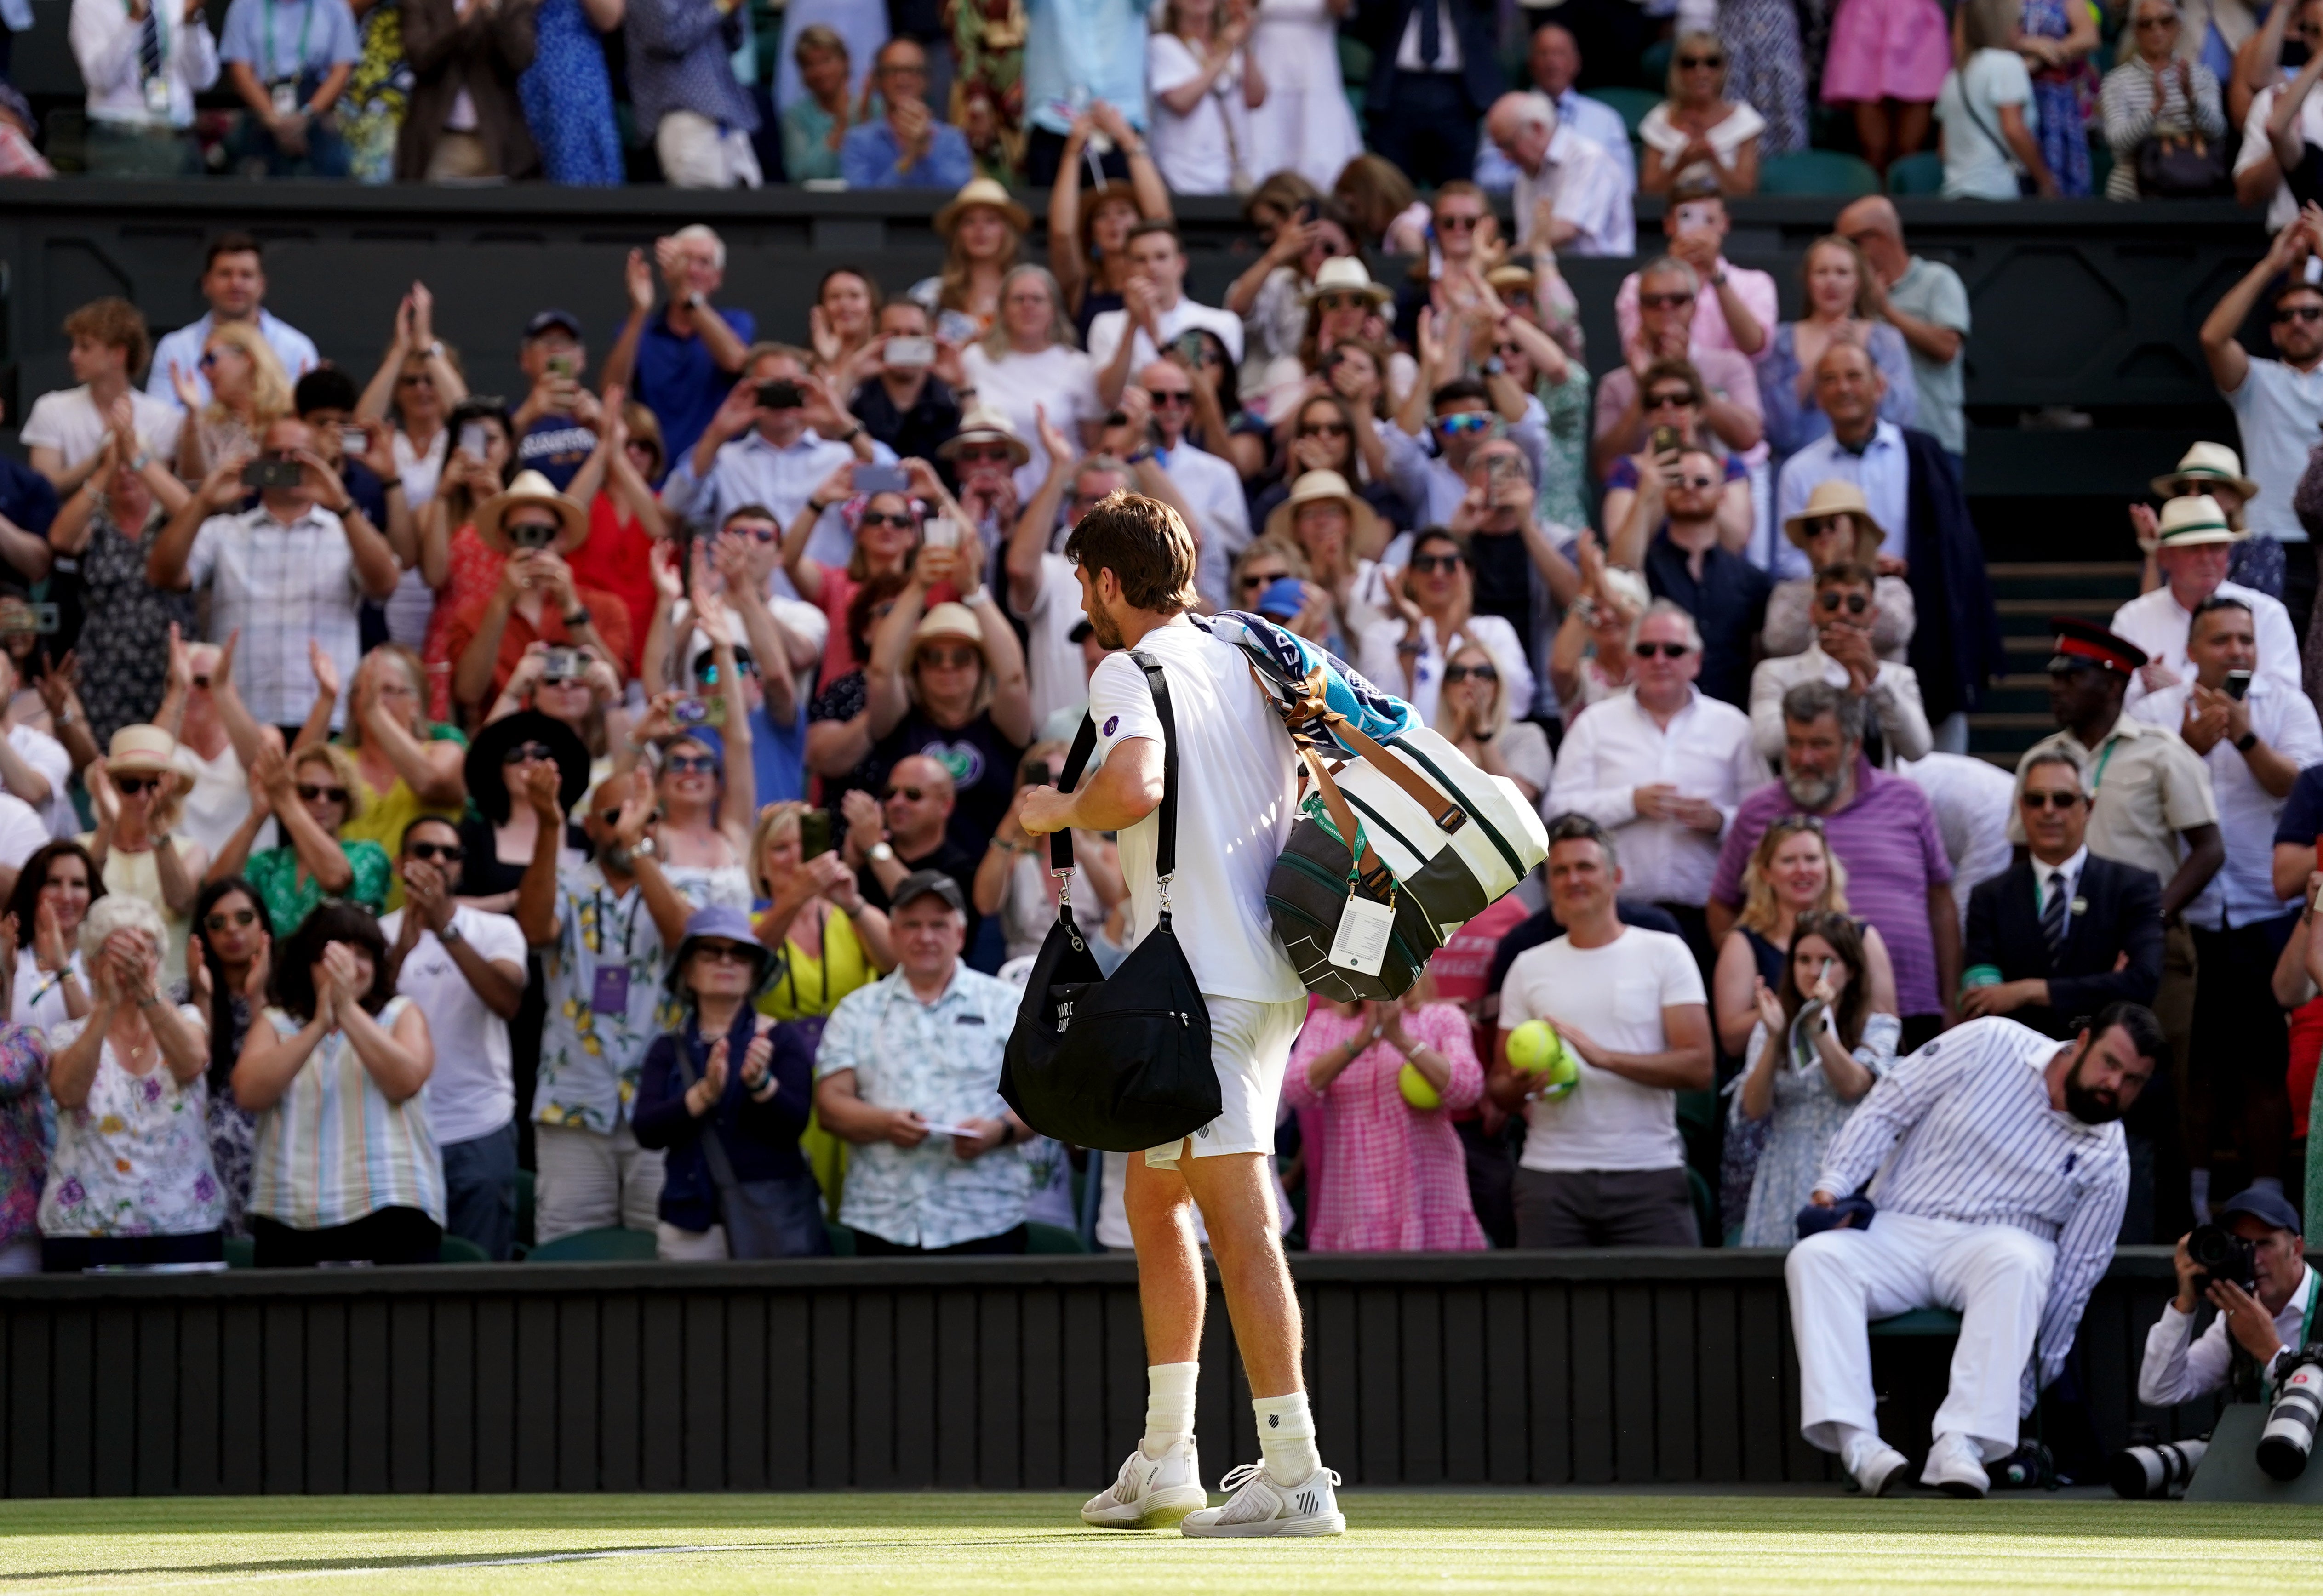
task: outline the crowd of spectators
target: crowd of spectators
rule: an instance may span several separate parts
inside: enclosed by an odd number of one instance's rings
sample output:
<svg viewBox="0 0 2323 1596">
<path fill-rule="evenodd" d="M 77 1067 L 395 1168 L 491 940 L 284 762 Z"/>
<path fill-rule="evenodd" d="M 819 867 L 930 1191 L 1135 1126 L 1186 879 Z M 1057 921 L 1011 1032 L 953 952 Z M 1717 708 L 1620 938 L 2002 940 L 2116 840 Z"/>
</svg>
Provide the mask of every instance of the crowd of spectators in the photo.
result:
<svg viewBox="0 0 2323 1596">
<path fill-rule="evenodd" d="M 1061 177 L 1191 195 L 1249 195 L 1280 171 L 1362 212 L 1386 172 L 1425 191 L 1465 179 L 1517 197 L 1519 243 L 1530 243 L 1537 209 L 1560 248 L 1622 254 L 1630 198 L 1695 179 L 1721 195 L 1750 195 L 1773 166 L 1834 152 L 1857 158 L 1899 191 L 2005 201 L 2029 196 L 2146 198 L 2234 194 L 2282 219 L 2318 187 L 2305 153 L 2323 134 L 2310 45 L 2323 12 L 2298 3 L 2254 16 L 2155 0 L 2099 9 L 2057 0 L 1852 0 L 1803 11 L 1780 0 L 1642 7 L 1577 4 L 1534 32 L 1506 0 L 74 0 L 67 27 L 86 95 L 68 133 L 47 139 L 0 59 L 0 175 L 297 176 L 373 183 L 510 181 L 732 188 L 782 182 L 955 190 L 974 176 L 1049 188 Z"/>
</svg>

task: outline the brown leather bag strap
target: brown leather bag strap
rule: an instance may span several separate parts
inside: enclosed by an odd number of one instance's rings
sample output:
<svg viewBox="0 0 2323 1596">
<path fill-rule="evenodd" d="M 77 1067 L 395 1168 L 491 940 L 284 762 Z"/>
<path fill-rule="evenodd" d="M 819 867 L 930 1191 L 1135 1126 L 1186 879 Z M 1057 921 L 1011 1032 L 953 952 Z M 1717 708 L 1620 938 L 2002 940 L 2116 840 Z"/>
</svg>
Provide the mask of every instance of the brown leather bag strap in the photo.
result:
<svg viewBox="0 0 2323 1596">
<path fill-rule="evenodd" d="M 1389 874 L 1376 855 L 1338 786 L 1309 742 L 1299 741 L 1298 749 L 1329 817 L 1352 853 L 1359 882 L 1368 885 Z M 1360 841 L 1360 854 L 1355 851 Z"/>
<path fill-rule="evenodd" d="M 1325 711 L 1324 719 L 1335 736 L 1371 761 L 1372 765 L 1431 816 L 1439 830 L 1448 833 L 1457 830 L 1469 818 L 1462 806 L 1428 783 L 1400 757 L 1336 711 Z"/>
</svg>

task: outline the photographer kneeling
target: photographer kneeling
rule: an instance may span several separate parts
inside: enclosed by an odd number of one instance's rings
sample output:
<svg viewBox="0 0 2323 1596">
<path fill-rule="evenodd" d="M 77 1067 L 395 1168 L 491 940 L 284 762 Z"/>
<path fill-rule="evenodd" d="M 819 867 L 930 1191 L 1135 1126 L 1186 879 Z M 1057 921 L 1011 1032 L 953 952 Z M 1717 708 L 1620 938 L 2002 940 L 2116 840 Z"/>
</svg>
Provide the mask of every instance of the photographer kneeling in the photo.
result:
<svg viewBox="0 0 2323 1596">
<path fill-rule="evenodd" d="M 2138 1399 L 2149 1407 L 2168 1408 L 2227 1387 L 2230 1401 L 2267 1401 L 2299 1351 L 2309 1341 L 2318 1288 L 2315 1273 L 2306 1263 L 2300 1215 L 2281 1193 L 2253 1188 L 2222 1206 L 2217 1225 L 2251 1247 L 2251 1289 L 2196 1260 L 2192 1244 L 2200 1231 L 2181 1238 L 2176 1250 L 2179 1292 L 2149 1332 L 2138 1380 Z M 2205 1298 L 2219 1313 L 2199 1337 L 2192 1334 L 2193 1314 Z"/>
</svg>

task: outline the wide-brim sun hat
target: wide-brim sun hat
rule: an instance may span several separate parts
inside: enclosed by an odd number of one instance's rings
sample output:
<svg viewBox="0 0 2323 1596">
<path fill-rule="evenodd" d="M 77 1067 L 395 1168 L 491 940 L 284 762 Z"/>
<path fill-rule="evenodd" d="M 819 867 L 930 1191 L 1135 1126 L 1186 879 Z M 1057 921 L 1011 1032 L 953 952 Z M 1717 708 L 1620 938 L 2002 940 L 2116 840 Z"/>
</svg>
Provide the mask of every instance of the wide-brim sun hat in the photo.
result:
<svg viewBox="0 0 2323 1596">
<path fill-rule="evenodd" d="M 1020 467 L 1030 462 L 1031 449 L 1002 414 L 981 408 L 969 409 L 961 418 L 958 431 L 939 446 L 936 452 L 940 458 L 954 459 L 962 445 L 998 442 L 1007 446 L 1013 464 Z"/>
<path fill-rule="evenodd" d="M 2259 484 L 2242 474 L 2242 463 L 2236 450 L 2214 442 L 2198 442 L 2190 446 L 2172 472 L 2152 479 L 2152 491 L 2165 499 L 2181 494 L 2188 486 L 2204 491 L 2215 485 L 2234 489 L 2245 501 L 2259 496 Z"/>
<path fill-rule="evenodd" d="M 1375 305 L 1384 305 L 1393 298 L 1392 291 L 1372 280 L 1362 261 L 1353 256 L 1334 256 L 1323 262 L 1315 279 L 1303 296 L 1305 302 L 1311 305 L 1320 295 L 1354 292 L 1364 296 Z"/>
<path fill-rule="evenodd" d="M 974 611 L 968 605 L 953 601 L 948 601 L 931 606 L 915 627 L 912 639 L 914 651 L 926 642 L 946 638 L 955 638 L 971 643 L 981 653 L 985 651 L 985 639 Z"/>
<path fill-rule="evenodd" d="M 1858 563 L 1871 563 L 1885 542 L 1886 530 L 1872 515 L 1864 494 L 1857 484 L 1839 479 L 1829 479 L 1816 485 L 1802 510 L 1786 518 L 1783 524 L 1786 538 L 1795 546 L 1804 551 L 1808 524 L 1843 513 L 1852 517 L 1858 527 Z"/>
<path fill-rule="evenodd" d="M 498 824 L 513 814 L 513 796 L 506 786 L 503 762 L 509 750 L 532 741 L 546 746 L 559 771 L 559 812 L 569 814 L 588 793 L 592 761 L 585 744 L 570 726 L 537 710 L 525 709 L 490 722 L 475 734 L 464 757 L 464 770 L 468 792 L 480 812 Z"/>
<path fill-rule="evenodd" d="M 109 775 L 157 775 L 176 769 L 177 739 L 161 727 L 146 724 L 123 726 L 113 734 L 104 764 Z"/>
<path fill-rule="evenodd" d="M 948 240 L 964 212 L 982 206 L 1002 211 L 1020 235 L 1030 231 L 1032 219 L 1029 213 L 1011 197 L 1003 183 L 987 177 L 977 177 L 962 187 L 952 198 L 934 214 L 932 224 L 934 231 Z"/>
<path fill-rule="evenodd" d="M 1349 548 L 1379 546 L 1384 540 L 1379 537 L 1376 511 L 1352 490 L 1341 473 L 1327 469 L 1306 472 L 1296 480 L 1287 499 L 1269 513 L 1263 530 L 1264 536 L 1279 536 L 1295 540 L 1297 512 L 1302 505 L 1321 501 L 1338 501 L 1345 507 L 1350 518 Z"/>
<path fill-rule="evenodd" d="M 521 506 L 539 504 L 551 509 L 558 516 L 561 530 L 556 547 L 561 552 L 577 546 L 587 538 L 590 527 L 587 510 L 562 493 L 542 472 L 528 470 L 519 472 L 503 491 L 485 500 L 476 510 L 473 520 L 478 537 L 489 548 L 506 556 L 519 551 L 506 537 L 503 523 L 508 511 Z"/>
</svg>

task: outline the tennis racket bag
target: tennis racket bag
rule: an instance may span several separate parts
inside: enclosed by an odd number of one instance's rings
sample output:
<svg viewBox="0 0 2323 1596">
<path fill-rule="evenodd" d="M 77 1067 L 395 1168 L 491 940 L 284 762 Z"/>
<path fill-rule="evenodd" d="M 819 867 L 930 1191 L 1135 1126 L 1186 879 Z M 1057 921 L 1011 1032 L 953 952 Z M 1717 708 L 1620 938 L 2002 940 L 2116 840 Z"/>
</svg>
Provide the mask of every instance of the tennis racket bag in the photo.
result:
<svg viewBox="0 0 2323 1596">
<path fill-rule="evenodd" d="M 1050 868 L 1065 878 L 1057 917 L 1034 963 L 1004 1057 L 1000 1095 L 1029 1126 L 1062 1142 L 1109 1151 L 1133 1152 L 1176 1142 L 1217 1117 L 1224 1105 L 1211 1055 L 1210 1016 L 1172 926 L 1167 886 L 1174 872 L 1179 775 L 1173 715 L 1164 672 L 1152 656 L 1134 651 L 1131 657 L 1145 672 L 1163 732 L 1165 767 L 1156 861 L 1162 893 L 1159 922 L 1107 979 L 1103 976 L 1075 921 L 1069 894 L 1073 854 L 1070 830 L 1051 835 Z M 1096 727 L 1086 714 L 1060 775 L 1060 791 L 1072 792 L 1095 748 Z"/>
<path fill-rule="evenodd" d="M 1408 704 L 1379 692 L 1343 663 L 1272 624 L 1237 613 L 1213 624 L 1242 647 L 1297 747 L 1308 777 L 1299 816 L 1268 882 L 1268 902 L 1275 932 L 1309 992 L 1341 1001 L 1395 998 L 1409 989 L 1433 954 L 1465 922 L 1510 891 L 1547 856 L 1547 837 L 1538 812 L 1511 781 L 1484 773 L 1444 738 L 1419 723 Z"/>
</svg>

